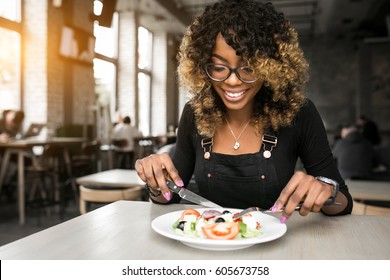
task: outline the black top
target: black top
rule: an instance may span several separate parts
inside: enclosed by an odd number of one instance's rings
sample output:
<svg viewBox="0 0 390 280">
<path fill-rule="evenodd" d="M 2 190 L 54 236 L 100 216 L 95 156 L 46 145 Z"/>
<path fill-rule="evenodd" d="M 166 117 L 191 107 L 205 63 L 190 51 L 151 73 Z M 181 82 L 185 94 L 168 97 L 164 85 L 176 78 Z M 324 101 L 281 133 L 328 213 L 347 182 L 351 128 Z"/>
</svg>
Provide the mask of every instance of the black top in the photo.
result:
<svg viewBox="0 0 390 280">
<path fill-rule="evenodd" d="M 173 161 L 185 185 L 188 184 L 193 174 L 201 195 L 224 207 L 244 208 L 252 206 L 258 206 L 264 208 L 268 208 L 272 206 L 282 190 L 293 175 L 297 165 L 298 158 L 300 158 L 307 173 L 314 176 L 322 176 L 330 178 L 339 182 L 341 191 L 348 199 L 348 207 L 341 214 L 351 213 L 352 207 L 352 199 L 334 161 L 322 120 L 313 103 L 309 99 L 295 118 L 291 126 L 282 128 L 277 132 L 266 133 L 277 137 L 277 144 L 272 150 L 272 155 L 268 159 L 263 156 L 264 147 L 258 152 L 253 154 L 233 155 L 220 154 L 212 152 L 212 146 L 202 148 L 201 141 L 206 138 L 198 134 L 193 110 L 188 103 L 184 108 L 179 126 L 176 146 Z M 211 157 L 205 160 L 204 153 L 211 149 Z M 178 202 L 179 198 L 175 195 L 171 202 Z M 270 145 L 266 145 L 266 150 L 270 150 Z"/>
</svg>

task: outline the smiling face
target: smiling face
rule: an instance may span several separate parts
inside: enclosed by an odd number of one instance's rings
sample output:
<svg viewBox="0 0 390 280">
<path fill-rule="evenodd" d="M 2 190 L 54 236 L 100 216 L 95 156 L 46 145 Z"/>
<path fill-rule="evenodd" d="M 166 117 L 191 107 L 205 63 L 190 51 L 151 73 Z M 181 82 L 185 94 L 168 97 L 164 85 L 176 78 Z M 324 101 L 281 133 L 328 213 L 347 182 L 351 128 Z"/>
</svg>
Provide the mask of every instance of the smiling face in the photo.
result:
<svg viewBox="0 0 390 280">
<path fill-rule="evenodd" d="M 235 73 L 232 73 L 227 79 L 222 82 L 211 81 L 213 87 L 224 103 L 228 110 L 239 110 L 248 109 L 252 110 L 255 96 L 262 86 L 263 83 L 260 79 L 253 83 L 244 83 L 237 77 Z M 211 62 L 215 64 L 221 64 L 226 65 L 232 68 L 247 66 L 240 56 L 236 56 L 236 51 L 230 46 L 226 42 L 222 35 L 219 33 L 216 39 L 216 41 L 211 58 Z"/>
</svg>

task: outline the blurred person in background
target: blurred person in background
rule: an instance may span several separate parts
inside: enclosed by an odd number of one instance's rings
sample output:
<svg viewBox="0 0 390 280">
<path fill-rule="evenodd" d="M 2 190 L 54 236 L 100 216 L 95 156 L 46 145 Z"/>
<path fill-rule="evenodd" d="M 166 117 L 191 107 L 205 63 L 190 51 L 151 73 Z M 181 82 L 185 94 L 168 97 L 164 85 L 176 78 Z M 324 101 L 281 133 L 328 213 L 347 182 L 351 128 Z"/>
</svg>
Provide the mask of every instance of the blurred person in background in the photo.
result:
<svg viewBox="0 0 390 280">
<path fill-rule="evenodd" d="M 122 122 L 115 125 L 113 133 L 113 137 L 115 148 L 116 153 L 118 158 L 118 167 L 128 169 L 133 168 L 134 154 L 134 138 L 138 137 L 142 137 L 142 133 L 135 127 L 131 125 L 131 119 L 129 116 L 125 116 Z"/>
<path fill-rule="evenodd" d="M 344 179 L 367 179 L 371 177 L 374 166 L 374 150 L 373 146 L 358 129 L 356 125 L 352 124 L 347 124 L 342 127 L 341 132 L 341 138 L 335 144 L 333 148 L 333 154 L 336 159 L 338 168 L 341 174 Z"/>
<path fill-rule="evenodd" d="M 2 117 L 0 120 L 0 141 L 7 141 L 12 138 L 15 138 L 20 131 L 21 129 L 22 123 L 24 119 L 24 111 L 6 110 L 4 111 L 3 112 Z"/>
<path fill-rule="evenodd" d="M 381 142 L 381 137 L 379 132 L 378 127 L 375 122 L 371 120 L 364 115 L 362 115 L 358 118 L 357 123 L 357 125 L 359 129 L 360 129 L 363 136 L 375 146 L 380 144 Z"/>
</svg>

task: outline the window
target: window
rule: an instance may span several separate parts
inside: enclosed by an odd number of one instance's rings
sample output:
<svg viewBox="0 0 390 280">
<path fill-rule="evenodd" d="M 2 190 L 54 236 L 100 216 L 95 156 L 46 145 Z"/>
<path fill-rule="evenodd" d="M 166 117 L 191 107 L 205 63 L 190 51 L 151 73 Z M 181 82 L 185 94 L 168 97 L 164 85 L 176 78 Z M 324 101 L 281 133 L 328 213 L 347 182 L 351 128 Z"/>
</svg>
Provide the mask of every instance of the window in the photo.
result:
<svg viewBox="0 0 390 280">
<path fill-rule="evenodd" d="M 151 131 L 151 82 L 152 78 L 151 74 L 152 62 L 152 58 L 153 36 L 151 32 L 144 27 L 140 26 L 138 30 L 138 90 L 139 128 L 143 135 L 150 135 Z"/>
<path fill-rule="evenodd" d="M 94 34 L 96 38 L 95 48 L 95 52 L 110 58 L 116 58 L 117 56 L 117 50 L 118 46 L 117 41 L 117 29 L 118 31 L 117 24 L 118 20 L 117 18 L 117 14 L 115 14 L 113 18 L 113 24 L 111 28 L 103 27 L 98 24 L 98 22 L 95 23 L 94 28 Z"/>
<path fill-rule="evenodd" d="M 150 71 L 152 66 L 152 55 L 153 37 L 152 33 L 144 27 L 140 26 L 138 29 L 138 46 L 139 44 L 138 51 L 138 67 L 141 71 L 142 70 Z"/>
<path fill-rule="evenodd" d="M 139 94 L 138 102 L 140 110 L 139 113 L 139 129 L 143 134 L 144 135 L 149 135 L 150 133 L 150 125 L 151 115 L 150 117 L 151 112 L 150 107 L 151 109 L 151 87 L 150 89 L 151 84 L 151 80 L 150 75 L 140 72 L 138 75 L 138 96 Z"/>
<path fill-rule="evenodd" d="M 20 32 L 21 28 L 21 7 L 20 9 L 21 1 L 19 0 L 11 0 L 7 1 L 0 1 L 0 101 L 0 111 L 7 109 L 21 109 L 21 48 L 21 36 Z"/>
<path fill-rule="evenodd" d="M 16 32 L 5 29 L 0 27 L 0 90 L 1 110 L 8 109 L 19 109 L 21 105 L 20 102 L 20 91 L 21 93 L 20 84 L 20 59 L 21 49 L 20 34 Z"/>
<path fill-rule="evenodd" d="M 101 59 L 96 58 L 93 60 L 94 66 L 95 88 L 96 95 L 97 93 L 99 100 L 100 104 L 110 104 L 110 111 L 115 113 L 116 87 L 116 67 L 114 63 L 111 63 Z"/>
<path fill-rule="evenodd" d="M 15 22 L 21 22 L 21 0 L 8 0 L 6 1 L 0 1 L 0 17 L 2 17 Z"/>
</svg>

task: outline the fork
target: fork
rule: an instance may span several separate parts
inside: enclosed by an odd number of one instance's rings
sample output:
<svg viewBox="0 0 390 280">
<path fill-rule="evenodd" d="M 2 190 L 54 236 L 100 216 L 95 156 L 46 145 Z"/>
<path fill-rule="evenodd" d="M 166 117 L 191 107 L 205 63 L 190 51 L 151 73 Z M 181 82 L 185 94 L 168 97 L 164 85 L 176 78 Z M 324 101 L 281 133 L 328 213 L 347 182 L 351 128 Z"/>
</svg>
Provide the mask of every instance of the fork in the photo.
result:
<svg viewBox="0 0 390 280">
<path fill-rule="evenodd" d="M 278 211 L 274 212 L 271 211 L 271 209 L 267 209 L 256 207 L 250 207 L 238 213 L 234 214 L 233 218 L 235 219 L 239 219 L 240 218 L 246 214 L 252 212 L 256 212 L 254 211 L 265 213 L 280 213 L 284 211 L 285 207 L 280 208 Z M 295 211 L 300 210 L 303 204 L 301 203 L 295 207 Z M 343 203 L 335 202 L 331 204 L 334 205 L 340 205 Z"/>
</svg>

